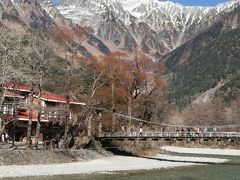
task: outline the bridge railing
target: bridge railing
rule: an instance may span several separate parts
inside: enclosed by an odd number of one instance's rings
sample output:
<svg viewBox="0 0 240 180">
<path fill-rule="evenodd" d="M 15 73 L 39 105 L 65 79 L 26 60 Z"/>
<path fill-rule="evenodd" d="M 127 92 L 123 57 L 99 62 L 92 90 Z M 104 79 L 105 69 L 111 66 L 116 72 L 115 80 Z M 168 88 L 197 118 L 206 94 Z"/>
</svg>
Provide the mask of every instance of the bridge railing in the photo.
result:
<svg viewBox="0 0 240 180">
<path fill-rule="evenodd" d="M 120 132 L 118 133 L 106 133 L 99 135 L 99 137 L 114 138 L 136 138 L 140 137 L 155 138 L 232 138 L 230 137 L 238 138 L 236 137 L 240 138 L 240 132 L 145 132 L 141 133 L 137 132 Z"/>
</svg>

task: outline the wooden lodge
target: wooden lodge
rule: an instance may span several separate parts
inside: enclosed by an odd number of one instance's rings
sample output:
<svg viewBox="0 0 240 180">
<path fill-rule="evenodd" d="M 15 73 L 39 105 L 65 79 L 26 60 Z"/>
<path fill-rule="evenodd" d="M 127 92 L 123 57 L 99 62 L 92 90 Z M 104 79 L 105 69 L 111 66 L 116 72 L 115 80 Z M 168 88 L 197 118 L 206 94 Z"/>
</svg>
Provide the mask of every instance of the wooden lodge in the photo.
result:
<svg viewBox="0 0 240 180">
<path fill-rule="evenodd" d="M 1 95 L 5 100 L 3 105 L 1 114 L 2 118 L 6 123 L 6 132 L 11 136 L 13 133 L 13 127 L 15 132 L 15 141 L 23 141 L 27 134 L 27 129 L 30 116 L 30 108 L 32 112 L 32 136 L 35 136 L 36 125 L 38 120 L 39 120 L 41 124 L 41 128 L 40 141 L 43 141 L 47 139 L 55 138 L 57 135 L 62 136 L 64 131 L 64 127 L 67 123 L 72 124 L 77 123 L 77 114 L 85 104 L 76 99 L 66 97 L 52 93 L 48 92 L 43 92 L 40 94 L 35 94 L 31 98 L 30 95 L 32 87 L 24 85 L 8 85 L 1 90 Z"/>
</svg>

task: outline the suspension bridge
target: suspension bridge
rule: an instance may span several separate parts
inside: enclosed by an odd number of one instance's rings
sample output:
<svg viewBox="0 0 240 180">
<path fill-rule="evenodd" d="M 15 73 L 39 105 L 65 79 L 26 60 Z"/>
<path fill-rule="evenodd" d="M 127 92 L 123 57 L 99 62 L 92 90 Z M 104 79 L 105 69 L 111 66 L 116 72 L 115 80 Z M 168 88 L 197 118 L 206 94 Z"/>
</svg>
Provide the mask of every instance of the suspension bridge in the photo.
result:
<svg viewBox="0 0 240 180">
<path fill-rule="evenodd" d="M 141 123 L 151 124 L 155 126 L 155 128 L 160 130 L 143 130 L 143 128 L 139 126 L 125 131 L 124 125 L 123 127 L 117 131 L 113 132 L 108 132 L 100 133 L 95 137 L 100 140 L 120 140 L 118 141 L 129 140 L 131 141 L 136 140 L 151 140 L 155 141 L 162 140 L 206 140 L 204 141 L 213 140 L 219 140 L 217 141 L 225 140 L 229 140 L 233 141 L 240 140 L 240 124 L 213 125 L 208 126 L 206 125 L 193 126 L 174 124 L 151 122 L 144 120 L 132 117 L 127 116 L 119 113 L 114 113 L 118 117 L 137 122 L 138 124 Z"/>
</svg>

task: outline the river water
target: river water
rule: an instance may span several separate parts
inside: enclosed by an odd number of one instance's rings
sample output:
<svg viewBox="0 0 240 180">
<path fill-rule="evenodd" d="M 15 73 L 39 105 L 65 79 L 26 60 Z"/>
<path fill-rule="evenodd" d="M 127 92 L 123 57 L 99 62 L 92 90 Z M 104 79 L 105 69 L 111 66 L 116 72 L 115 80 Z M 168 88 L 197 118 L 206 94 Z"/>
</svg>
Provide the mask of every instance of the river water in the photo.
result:
<svg viewBox="0 0 240 180">
<path fill-rule="evenodd" d="M 240 157 L 227 157 L 230 159 L 230 163 L 224 164 L 206 165 L 200 166 L 182 167 L 169 169 L 165 169 L 145 171 L 127 172 L 120 172 L 105 174 L 83 175 L 71 175 L 63 176 L 41 177 L 15 178 L 4 178 L 4 180 L 62 180 L 240 180 Z M 226 158 L 225 156 L 221 158 Z"/>
</svg>

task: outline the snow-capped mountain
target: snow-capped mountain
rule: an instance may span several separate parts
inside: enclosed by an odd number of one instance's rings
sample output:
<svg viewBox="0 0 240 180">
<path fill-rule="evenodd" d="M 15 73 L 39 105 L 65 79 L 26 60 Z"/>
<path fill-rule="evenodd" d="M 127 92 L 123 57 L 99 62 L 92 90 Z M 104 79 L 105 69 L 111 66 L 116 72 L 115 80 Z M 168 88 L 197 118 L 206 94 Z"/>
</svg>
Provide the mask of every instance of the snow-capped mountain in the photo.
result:
<svg viewBox="0 0 240 180">
<path fill-rule="evenodd" d="M 144 52 L 158 58 L 170 52 L 177 47 L 191 39 L 199 33 L 213 24 L 221 15 L 234 9 L 240 2 L 240 0 L 236 0 L 221 4 L 215 7 L 188 7 L 175 3 L 169 1 L 163 2 L 156 0 L 60 0 L 57 5 L 52 5 L 49 0 L 39 0 L 47 12 L 58 12 L 58 16 L 62 15 L 77 24 L 93 28 L 95 35 L 99 38 L 112 50 L 124 50 L 131 51 L 131 49 L 137 45 L 142 48 Z"/>
<path fill-rule="evenodd" d="M 0 26 L 8 29 L 14 33 L 31 35 L 47 44 L 57 55 L 61 57 L 66 58 L 66 54 L 72 54 L 73 50 L 71 49 L 75 48 L 78 53 L 78 57 L 87 57 L 95 55 L 100 55 L 105 54 L 110 52 L 109 48 L 100 40 L 93 34 L 91 33 L 91 29 L 84 28 L 75 24 L 70 20 L 61 15 L 55 7 L 51 5 L 50 1 L 44 2 L 45 6 L 52 6 L 49 10 L 45 11 L 38 2 L 43 2 L 39 0 L 0 0 Z"/>
</svg>

